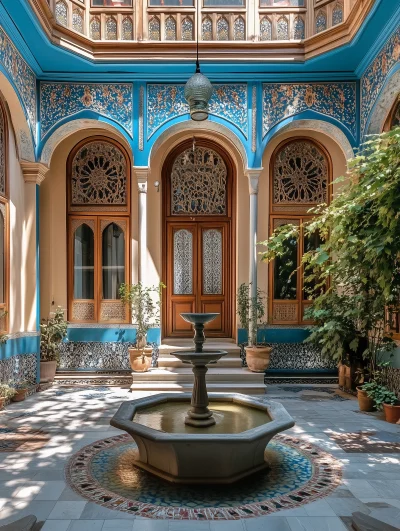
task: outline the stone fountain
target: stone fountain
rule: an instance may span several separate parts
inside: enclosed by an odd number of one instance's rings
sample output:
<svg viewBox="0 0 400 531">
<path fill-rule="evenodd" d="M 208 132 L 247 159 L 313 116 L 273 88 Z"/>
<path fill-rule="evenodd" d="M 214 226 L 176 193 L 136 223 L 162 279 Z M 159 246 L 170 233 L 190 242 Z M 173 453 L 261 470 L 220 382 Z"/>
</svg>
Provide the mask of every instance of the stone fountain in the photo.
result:
<svg viewBox="0 0 400 531">
<path fill-rule="evenodd" d="M 110 422 L 112 426 L 123 430 L 132 436 L 138 447 L 138 457 L 133 464 L 166 480 L 178 483 L 231 483 L 266 467 L 264 453 L 267 445 L 274 435 L 293 426 L 294 421 L 281 404 L 276 402 L 262 402 L 246 395 L 231 393 L 207 393 L 206 381 L 207 365 L 217 361 L 228 352 L 217 350 L 204 350 L 204 326 L 219 314 L 182 313 L 181 317 L 194 325 L 195 334 L 194 339 L 195 349 L 191 351 L 180 351 L 171 353 L 183 362 L 191 364 L 194 377 L 193 393 L 159 394 L 122 403 Z"/>
</svg>

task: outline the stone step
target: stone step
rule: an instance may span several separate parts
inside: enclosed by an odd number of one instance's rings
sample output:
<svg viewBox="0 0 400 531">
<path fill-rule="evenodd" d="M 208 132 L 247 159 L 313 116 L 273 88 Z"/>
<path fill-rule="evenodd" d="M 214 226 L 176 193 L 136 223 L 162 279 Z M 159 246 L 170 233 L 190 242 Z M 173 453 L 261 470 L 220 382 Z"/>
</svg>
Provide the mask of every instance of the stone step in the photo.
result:
<svg viewBox="0 0 400 531">
<path fill-rule="evenodd" d="M 159 368 L 169 367 L 182 368 L 188 367 L 188 365 L 183 363 L 179 359 L 174 356 L 163 355 L 159 357 L 158 362 Z M 218 362 L 218 367 L 231 368 L 242 368 L 242 362 L 239 356 L 232 356 L 230 353 L 229 355 L 221 358 Z"/>
<path fill-rule="evenodd" d="M 167 367 L 155 369 L 151 369 L 150 371 L 141 373 L 132 373 L 133 382 L 179 382 L 192 383 L 194 376 L 191 368 L 186 366 L 183 368 Z M 235 382 L 244 383 L 264 383 L 264 373 L 254 373 L 246 368 L 230 368 L 214 367 L 210 366 L 206 376 L 207 382 L 227 382 L 231 383 Z"/>
<path fill-rule="evenodd" d="M 233 383 L 221 382 L 207 382 L 207 389 L 209 393 L 214 392 L 218 392 L 239 393 L 253 395 L 261 395 L 266 393 L 266 385 L 259 383 L 247 383 L 237 382 Z M 166 382 L 155 382 L 143 383 L 134 381 L 131 386 L 131 392 L 145 392 L 143 391 L 152 392 L 191 392 L 193 388 L 193 384 L 182 382 L 178 383 Z"/>
<path fill-rule="evenodd" d="M 334 384 L 338 384 L 338 377 L 334 375 L 314 374 L 310 375 L 292 374 L 272 374 L 267 371 L 265 374 L 265 383 L 268 384 Z"/>
</svg>

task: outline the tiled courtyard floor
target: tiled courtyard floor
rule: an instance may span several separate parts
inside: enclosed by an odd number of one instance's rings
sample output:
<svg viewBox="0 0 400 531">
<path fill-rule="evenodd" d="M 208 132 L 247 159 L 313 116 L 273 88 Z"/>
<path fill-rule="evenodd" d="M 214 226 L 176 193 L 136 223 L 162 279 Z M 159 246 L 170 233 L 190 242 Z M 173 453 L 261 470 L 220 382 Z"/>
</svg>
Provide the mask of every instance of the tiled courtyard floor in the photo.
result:
<svg viewBox="0 0 400 531">
<path fill-rule="evenodd" d="M 81 448 L 97 440 L 122 433 L 109 425 L 109 420 L 121 402 L 132 397 L 125 389 L 105 388 L 95 389 L 63 388 L 55 387 L 30 397 L 25 402 L 12 404 L 0 413 L 0 526 L 28 514 L 35 514 L 38 519 L 36 530 L 49 531 L 230 531 L 329 531 L 348 530 L 352 512 L 360 511 L 377 517 L 400 528 L 400 426 L 387 423 L 374 415 L 358 413 L 358 402 L 348 395 L 337 393 L 334 387 L 269 386 L 267 397 L 281 401 L 296 421 L 296 426 L 287 433 L 313 443 L 331 454 L 343 464 L 343 483 L 328 497 L 291 510 L 283 510 L 264 517 L 222 522 L 197 521 L 151 520 L 108 509 L 83 499 L 67 486 L 64 475 L 64 468 L 70 457 Z M 34 446 L 7 447 L 7 430 L 23 432 L 24 427 L 42 431 L 35 434 Z"/>
</svg>

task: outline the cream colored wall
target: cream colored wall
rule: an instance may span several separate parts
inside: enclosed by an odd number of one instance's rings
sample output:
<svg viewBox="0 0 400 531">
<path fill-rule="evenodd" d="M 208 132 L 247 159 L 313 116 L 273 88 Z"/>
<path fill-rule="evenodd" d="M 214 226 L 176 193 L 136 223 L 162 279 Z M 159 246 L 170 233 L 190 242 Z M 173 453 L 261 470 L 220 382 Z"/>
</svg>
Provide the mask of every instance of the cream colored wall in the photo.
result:
<svg viewBox="0 0 400 531">
<path fill-rule="evenodd" d="M 119 137 L 108 131 L 103 132 L 96 129 L 86 129 L 77 132 L 68 137 L 57 146 L 51 159 L 49 171 L 40 188 L 40 257 L 41 300 L 40 309 L 41 318 L 45 318 L 59 306 L 67 310 L 67 204 L 66 181 L 66 164 L 69 153 L 77 143 L 86 138 L 96 135 L 100 135 L 122 141 Z M 137 188 L 132 179 L 131 200 L 131 232 L 132 266 L 131 279 L 137 279 L 137 195 Z M 125 148 L 130 152 L 129 146 L 124 144 Z"/>
<path fill-rule="evenodd" d="M 24 180 L 17 155 L 15 139 L 11 126 L 9 127 L 8 146 L 9 190 L 9 213 L 10 235 L 10 261 L 9 312 L 8 316 L 9 322 L 9 332 L 14 333 L 29 330 L 35 330 L 36 322 L 31 319 L 35 317 L 36 307 L 36 280 L 35 276 L 36 272 L 35 262 L 29 263 L 25 250 L 26 240 L 24 235 L 25 223 L 25 197 Z M 26 272 L 28 274 L 31 285 L 27 287 Z"/>
<path fill-rule="evenodd" d="M 258 227 L 258 240 L 263 241 L 267 239 L 269 235 L 269 180 L 271 156 L 278 145 L 284 140 L 289 138 L 306 137 L 316 140 L 322 144 L 327 150 L 331 156 L 332 162 L 333 179 L 345 174 L 347 166 L 345 155 L 337 143 L 328 136 L 321 133 L 306 129 L 304 130 L 299 129 L 294 132 L 290 131 L 276 136 L 269 142 L 264 153 L 263 160 L 263 171 L 260 177 L 259 188 L 259 204 Z M 268 293 L 268 266 L 263 263 L 259 263 L 258 270 L 258 284 L 261 289 Z M 264 248 L 260 246 L 260 252 Z M 337 190 L 335 186 L 334 192 Z"/>
</svg>

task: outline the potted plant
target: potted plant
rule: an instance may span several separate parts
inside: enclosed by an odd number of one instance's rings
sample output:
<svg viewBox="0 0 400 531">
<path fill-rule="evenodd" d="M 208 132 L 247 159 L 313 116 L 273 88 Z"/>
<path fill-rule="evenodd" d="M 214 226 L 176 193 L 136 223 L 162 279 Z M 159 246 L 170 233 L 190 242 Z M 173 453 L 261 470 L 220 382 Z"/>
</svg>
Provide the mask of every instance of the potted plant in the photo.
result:
<svg viewBox="0 0 400 531">
<path fill-rule="evenodd" d="M 4 383 L 0 383 L 0 409 L 2 409 L 3 408 L 6 401 L 6 400 L 10 400 L 14 396 L 15 392 L 14 388 L 9 385 Z"/>
<path fill-rule="evenodd" d="M 266 298 L 264 293 L 257 287 L 256 297 L 251 297 L 251 284 L 242 283 L 238 288 L 237 299 L 237 313 L 239 318 L 240 326 L 248 330 L 248 344 L 245 348 L 246 356 L 246 362 L 249 369 L 253 372 L 264 372 L 269 367 L 272 348 L 264 345 L 259 345 L 257 339 L 258 328 L 265 314 L 265 304 Z"/>
<path fill-rule="evenodd" d="M 11 398 L 13 402 L 17 402 L 24 401 L 29 390 L 30 385 L 29 382 L 23 381 L 12 385 L 13 388 L 15 392 L 14 396 Z"/>
<path fill-rule="evenodd" d="M 391 391 L 385 386 L 375 380 L 365 384 L 360 388 L 369 398 L 373 402 L 373 406 L 378 410 L 384 410 L 386 422 L 397 423 L 400 418 L 400 401 L 394 392 Z"/>
<path fill-rule="evenodd" d="M 122 301 L 130 305 L 132 322 L 137 325 L 136 336 L 136 346 L 129 348 L 130 361 L 131 367 L 134 372 L 144 372 L 148 371 L 151 365 L 151 361 L 152 347 L 147 347 L 147 334 L 149 329 L 160 324 L 160 315 L 162 294 L 162 290 L 166 286 L 162 283 L 157 286 L 147 287 L 141 282 L 134 284 L 130 284 L 122 283 L 119 289 L 119 293 Z"/>
<path fill-rule="evenodd" d="M 56 373 L 57 364 L 59 360 L 59 353 L 61 342 L 67 337 L 67 322 L 64 318 L 64 311 L 58 306 L 53 316 L 43 320 L 40 326 L 40 381 L 41 383 L 53 381 Z"/>
</svg>

